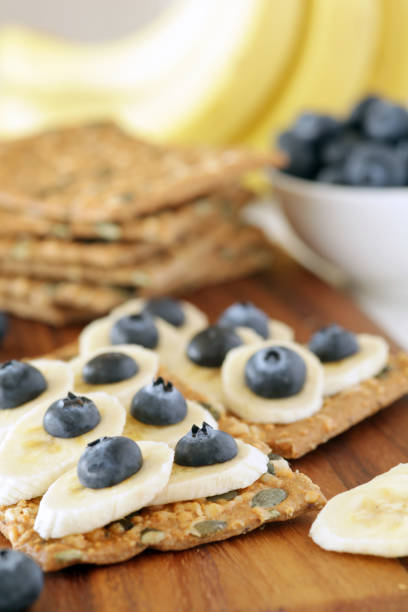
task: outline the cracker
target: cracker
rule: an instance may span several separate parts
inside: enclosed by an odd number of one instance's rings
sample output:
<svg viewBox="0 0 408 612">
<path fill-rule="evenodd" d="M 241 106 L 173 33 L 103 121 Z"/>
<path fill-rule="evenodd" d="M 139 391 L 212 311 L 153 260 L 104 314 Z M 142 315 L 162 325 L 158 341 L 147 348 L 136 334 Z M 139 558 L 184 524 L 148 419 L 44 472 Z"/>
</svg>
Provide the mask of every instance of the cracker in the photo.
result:
<svg viewBox="0 0 408 612">
<path fill-rule="evenodd" d="M 74 323 L 84 322 L 92 318 L 92 314 L 84 310 L 78 310 L 71 308 L 67 308 L 56 306 L 52 304 L 42 304 L 41 307 L 34 310 L 33 306 L 25 300 L 19 300 L 15 298 L 10 298 L 6 296 L 0 296 L 0 309 L 8 312 L 18 317 L 26 319 L 30 319 L 34 318 L 38 321 L 57 327 L 63 326 Z"/>
<path fill-rule="evenodd" d="M 253 193 L 237 185 L 227 187 L 219 192 L 202 197 L 182 205 L 174 209 L 167 209 L 160 211 L 155 214 L 142 216 L 128 221 L 124 224 L 109 222 L 83 223 L 85 222 L 59 223 L 42 217 L 25 214 L 18 214 L 0 209 L 0 238 L 52 238 L 60 240 L 90 239 L 108 242 L 135 242 L 159 245 L 163 247 L 173 244 L 186 236 L 195 235 L 198 231 L 203 232 L 216 225 L 222 220 L 234 218 L 243 206 L 253 198 Z"/>
<path fill-rule="evenodd" d="M 32 215 L 40 215 L 60 222 L 79 222 L 124 221 L 171 206 L 175 206 L 207 193 L 211 193 L 249 171 L 265 166 L 280 164 L 283 160 L 279 154 L 265 153 L 237 149 L 215 150 L 196 148 L 167 147 L 146 143 L 127 134 L 111 122 L 58 129 L 15 141 L 0 143 L 0 208 Z"/>
<path fill-rule="evenodd" d="M 234 436 L 239 437 L 251 436 L 260 439 L 270 446 L 273 451 L 289 459 L 298 458 L 313 450 L 320 445 L 391 404 L 408 392 L 408 354 L 401 353 L 390 357 L 389 365 L 378 375 L 326 399 L 321 410 L 310 417 L 287 425 L 260 424 L 248 423 L 230 413 L 220 418 L 219 427 Z"/>
<path fill-rule="evenodd" d="M 109 267 L 77 265 L 66 265 L 55 263 L 32 261 L 21 261 L 5 259 L 0 261 L 0 273 L 15 276 L 27 276 L 33 278 L 80 283 L 93 283 L 105 285 L 142 288 L 146 295 L 164 293 L 186 287 L 208 277 L 212 278 L 214 267 L 220 265 L 220 271 L 225 260 L 227 270 L 231 269 L 230 260 L 236 260 L 250 248 L 254 251 L 258 250 L 258 255 L 253 257 L 253 261 L 264 260 L 265 250 L 265 243 L 259 230 L 248 227 L 239 227 L 229 223 L 218 226 L 214 232 L 199 238 L 194 238 L 166 252 L 141 263 L 117 267 Z M 239 265 L 236 273 L 240 273 Z"/>
<path fill-rule="evenodd" d="M 285 521 L 311 510 L 318 510 L 324 505 L 325 499 L 319 488 L 306 476 L 289 468 L 278 461 L 273 463 L 275 475 L 267 473 L 249 487 L 234 492 L 232 499 L 220 499 L 216 501 L 203 498 L 191 501 L 147 507 L 107 526 L 81 535 L 76 535 L 45 541 L 33 529 L 40 499 L 20 502 L 12 507 L 0 507 L 0 531 L 11 543 L 13 547 L 30 555 L 47 571 L 52 571 L 80 563 L 108 564 L 115 563 L 131 558 L 149 548 L 165 551 L 185 549 L 247 533 L 269 522 Z M 264 495 L 269 496 L 268 506 L 256 505 L 264 502 Z"/>
</svg>

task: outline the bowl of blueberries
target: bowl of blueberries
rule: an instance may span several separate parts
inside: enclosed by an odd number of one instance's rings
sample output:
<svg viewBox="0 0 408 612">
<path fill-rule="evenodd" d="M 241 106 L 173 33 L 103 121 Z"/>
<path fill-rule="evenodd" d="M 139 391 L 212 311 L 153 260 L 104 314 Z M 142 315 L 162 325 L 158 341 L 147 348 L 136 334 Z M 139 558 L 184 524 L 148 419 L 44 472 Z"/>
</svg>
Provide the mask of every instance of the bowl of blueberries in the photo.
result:
<svg viewBox="0 0 408 612">
<path fill-rule="evenodd" d="M 291 128 L 279 135 L 279 147 L 287 154 L 288 162 L 283 170 L 273 172 L 272 179 L 275 193 L 296 233 L 316 252 L 346 272 L 350 279 L 368 292 L 408 296 L 408 110 L 402 106 L 373 95 L 362 99 L 346 118 L 340 119 L 328 115 L 306 112 L 299 116 Z"/>
</svg>

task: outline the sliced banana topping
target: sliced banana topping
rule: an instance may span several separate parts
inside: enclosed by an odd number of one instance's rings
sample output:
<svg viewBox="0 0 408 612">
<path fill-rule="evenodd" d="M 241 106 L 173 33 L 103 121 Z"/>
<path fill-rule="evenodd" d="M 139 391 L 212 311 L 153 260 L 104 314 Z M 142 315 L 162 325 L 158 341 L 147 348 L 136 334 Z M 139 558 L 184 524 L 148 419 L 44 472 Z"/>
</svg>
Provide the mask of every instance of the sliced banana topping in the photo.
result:
<svg viewBox="0 0 408 612">
<path fill-rule="evenodd" d="M 174 463 L 170 479 L 166 487 L 156 496 L 151 505 L 156 505 L 201 498 L 220 494 L 249 486 L 267 471 L 268 457 L 256 448 L 237 439 L 238 454 L 231 460 L 216 464 L 197 467 L 191 467 L 181 466 Z"/>
<path fill-rule="evenodd" d="M 179 302 L 184 314 L 184 322 L 178 327 L 173 327 L 179 338 L 182 336 L 184 340 L 187 340 L 197 332 L 208 325 L 208 318 L 202 311 L 193 304 L 187 301 L 179 300 Z M 139 312 L 145 307 L 147 300 L 142 298 L 129 300 L 112 311 L 111 315 L 117 318 L 136 312 Z M 155 317 L 156 321 L 160 317 Z"/>
<path fill-rule="evenodd" d="M 232 412 L 248 421 L 256 423 L 279 423 L 286 424 L 306 418 L 317 412 L 322 407 L 323 379 L 323 369 L 318 359 L 308 350 L 295 342 L 283 341 L 276 342 L 266 341 L 255 345 L 239 347 L 231 351 L 227 356 L 222 367 L 222 386 L 225 406 Z M 289 397 L 276 398 L 271 399 L 259 396 L 248 387 L 245 378 L 245 370 L 247 363 L 253 355 L 263 348 L 272 348 L 275 346 L 284 347 L 297 353 L 303 360 L 306 367 L 306 375 L 303 388 L 297 393 Z"/>
<path fill-rule="evenodd" d="M 215 429 L 219 429 L 217 423 L 210 413 L 195 401 L 187 400 L 187 416 L 180 422 L 172 425 L 162 426 L 147 425 L 137 420 L 128 412 L 123 435 L 136 441 L 143 440 L 148 440 L 167 443 L 170 447 L 174 448 L 180 438 L 186 434 L 191 428 L 193 424 L 205 421 Z"/>
<path fill-rule="evenodd" d="M 0 505 L 10 505 L 25 499 L 29 499 L 43 494 L 51 484 L 63 473 L 74 465 L 89 442 L 106 435 L 118 435 L 122 433 L 125 424 L 126 414 L 125 410 L 117 399 L 103 392 L 95 392 L 87 396 L 96 406 L 100 414 L 100 422 L 95 428 L 84 434 L 73 438 L 57 438 L 47 433 L 43 426 L 43 417 L 48 408 L 48 404 L 25 415 L 9 432 L 0 448 Z"/>
<path fill-rule="evenodd" d="M 268 325 L 269 329 L 269 333 L 270 339 L 275 341 L 279 340 L 292 341 L 294 338 L 294 332 L 292 328 L 283 322 L 274 319 L 270 319 Z"/>
<path fill-rule="evenodd" d="M 408 464 L 401 464 L 387 472 L 380 475 L 367 483 L 335 496 L 327 504 L 315 520 L 310 531 L 310 535 L 316 544 L 325 549 L 333 551 L 376 555 L 386 557 L 400 557 L 408 555 Z"/>
<path fill-rule="evenodd" d="M 329 396 L 337 393 L 343 390 L 358 384 L 363 381 L 376 375 L 384 368 L 388 361 L 389 349 L 387 342 L 382 337 L 366 334 L 358 334 L 357 339 L 360 350 L 355 354 L 345 358 L 337 362 L 322 363 L 324 371 L 324 395 Z"/>
<path fill-rule="evenodd" d="M 38 397 L 19 406 L 14 408 L 0 410 L 0 443 L 12 427 L 24 416 L 33 409 L 37 408 L 48 407 L 54 399 L 64 396 L 73 386 L 73 371 L 71 365 L 58 360 L 44 359 L 36 359 L 28 362 L 42 373 L 47 383 L 47 388 Z"/>
<path fill-rule="evenodd" d="M 142 508 L 150 503 L 153 498 L 164 488 L 168 481 L 172 468 L 174 452 L 169 446 L 163 443 L 142 441 L 138 443 L 143 457 L 143 466 L 137 473 L 118 484 L 108 488 L 94 489 L 83 487 L 78 479 L 76 467 L 67 472 L 52 484 L 41 501 L 35 523 L 34 528 L 43 539 L 58 538 L 73 534 L 85 533 L 108 524 Z"/>
<path fill-rule="evenodd" d="M 133 396 L 137 391 L 153 379 L 157 372 L 159 365 L 159 356 L 154 352 L 135 345 L 117 345 L 115 346 L 106 346 L 96 350 L 88 354 L 77 357 L 70 361 L 74 374 L 74 383 L 76 392 L 86 395 L 94 391 L 104 391 L 116 397 L 122 402 L 126 409 L 128 409 Z M 83 370 L 87 363 L 96 357 L 111 352 L 124 354 L 134 360 L 138 369 L 136 373 L 130 378 L 117 382 L 102 384 L 91 384 L 86 382 L 83 377 Z"/>
</svg>

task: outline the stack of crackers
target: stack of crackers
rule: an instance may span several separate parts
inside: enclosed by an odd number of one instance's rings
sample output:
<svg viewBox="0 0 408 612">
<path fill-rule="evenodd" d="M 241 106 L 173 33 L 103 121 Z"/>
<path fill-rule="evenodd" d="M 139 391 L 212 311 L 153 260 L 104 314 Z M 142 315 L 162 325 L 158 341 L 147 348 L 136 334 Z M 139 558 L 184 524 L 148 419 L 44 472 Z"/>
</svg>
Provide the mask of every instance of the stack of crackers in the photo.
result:
<svg viewBox="0 0 408 612">
<path fill-rule="evenodd" d="M 0 144 L 0 307 L 20 316 L 42 320 L 55 325 L 61 325 L 102 315 L 134 293 L 150 296 L 175 292 L 248 274 L 268 264 L 270 260 L 270 248 L 259 231 L 242 223 L 239 213 L 254 195 L 240 185 L 244 172 L 279 163 L 277 155 L 230 149 L 221 151 L 164 147 L 144 142 L 125 133 L 112 123 L 99 123 L 85 126 L 64 128 L 17 141 Z"/>
</svg>

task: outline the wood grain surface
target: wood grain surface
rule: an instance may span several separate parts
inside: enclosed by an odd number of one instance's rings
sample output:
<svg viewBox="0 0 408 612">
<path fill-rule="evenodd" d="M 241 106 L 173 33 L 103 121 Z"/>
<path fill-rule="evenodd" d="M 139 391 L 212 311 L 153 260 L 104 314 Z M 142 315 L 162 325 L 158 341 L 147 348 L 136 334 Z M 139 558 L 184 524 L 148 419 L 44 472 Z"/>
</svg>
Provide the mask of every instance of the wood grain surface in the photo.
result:
<svg viewBox="0 0 408 612">
<path fill-rule="evenodd" d="M 317 547 L 307 535 L 313 515 L 280 525 L 276 523 L 245 536 L 183 552 L 171 553 L 147 552 L 129 562 L 107 567 L 80 566 L 46 576 L 44 592 L 31 610 L 35 612 L 123 612 L 131 610 L 135 612 L 302 611 L 375 611 L 388 612 L 408 610 L 408 558 L 397 560 L 326 552 Z M 299 341 L 305 341 L 316 327 L 336 321 L 358 332 L 379 332 L 378 328 L 363 315 L 346 296 L 339 294 L 289 260 L 282 258 L 272 271 L 253 278 L 199 291 L 187 297 L 207 312 L 213 320 L 231 301 L 249 298 L 273 316 L 284 320 L 294 327 Z M 303 471 L 319 484 L 328 498 L 346 489 L 360 484 L 399 463 L 408 461 L 408 397 L 404 399 L 292 464 Z M 11 329 L 0 355 L 0 359 L 45 353 L 73 339 L 80 328 L 54 330 L 43 325 L 13 319 Z M 0 545 L 7 544 L 0 536 Z"/>
</svg>

